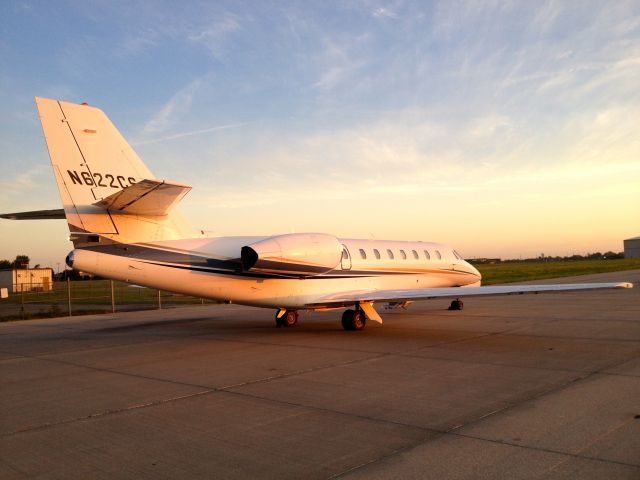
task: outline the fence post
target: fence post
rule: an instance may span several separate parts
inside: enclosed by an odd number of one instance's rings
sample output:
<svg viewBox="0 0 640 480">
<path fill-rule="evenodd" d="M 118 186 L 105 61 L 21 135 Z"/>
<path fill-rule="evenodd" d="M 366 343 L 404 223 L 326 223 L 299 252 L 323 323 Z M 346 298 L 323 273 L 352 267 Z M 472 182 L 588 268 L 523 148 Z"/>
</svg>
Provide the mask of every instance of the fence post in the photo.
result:
<svg viewBox="0 0 640 480">
<path fill-rule="evenodd" d="M 114 286 L 114 281 L 112 280 L 110 280 L 111 293 L 111 297 L 112 313 L 115 313 L 115 305 Z"/>
<path fill-rule="evenodd" d="M 24 306 L 24 284 L 20 284 L 21 298 L 21 316 L 22 318 L 26 318 L 26 314 Z"/>
<path fill-rule="evenodd" d="M 69 276 L 67 276 L 67 287 L 68 307 L 68 316 L 70 317 L 72 316 L 71 303 L 71 284 Z"/>
<path fill-rule="evenodd" d="M 161 292 L 161 290 L 158 290 L 158 309 L 162 309 Z"/>
</svg>

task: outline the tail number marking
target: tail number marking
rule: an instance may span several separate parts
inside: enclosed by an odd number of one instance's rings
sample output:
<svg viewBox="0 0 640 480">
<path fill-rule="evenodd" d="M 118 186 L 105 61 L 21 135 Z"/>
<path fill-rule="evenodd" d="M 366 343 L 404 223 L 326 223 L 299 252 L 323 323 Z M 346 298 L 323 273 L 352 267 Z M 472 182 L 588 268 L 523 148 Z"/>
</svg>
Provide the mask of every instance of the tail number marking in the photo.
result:
<svg viewBox="0 0 640 480">
<path fill-rule="evenodd" d="M 93 173 L 93 179 L 89 172 L 85 171 L 78 172 L 76 171 L 66 170 L 73 184 L 114 188 L 125 188 L 136 183 L 136 179 L 133 177 L 126 177 L 119 175 L 114 175 L 109 173 L 105 174 L 101 173 Z"/>
</svg>

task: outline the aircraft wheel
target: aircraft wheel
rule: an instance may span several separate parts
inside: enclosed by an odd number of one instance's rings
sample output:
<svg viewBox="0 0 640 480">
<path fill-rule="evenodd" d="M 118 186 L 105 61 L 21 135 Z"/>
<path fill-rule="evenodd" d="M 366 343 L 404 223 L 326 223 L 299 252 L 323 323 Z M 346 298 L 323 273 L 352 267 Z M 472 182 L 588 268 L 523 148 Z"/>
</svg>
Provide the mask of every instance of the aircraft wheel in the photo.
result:
<svg viewBox="0 0 640 480">
<path fill-rule="evenodd" d="M 352 330 L 360 331 L 364 329 L 366 325 L 366 317 L 364 313 L 360 310 L 356 310 L 353 315 L 352 324 Z"/>
<path fill-rule="evenodd" d="M 292 327 L 296 325 L 298 321 L 298 312 L 293 310 L 288 310 L 281 318 L 283 322 L 283 326 L 288 327 Z"/>
<path fill-rule="evenodd" d="M 453 300 L 450 305 L 448 309 L 451 310 L 462 310 L 463 308 L 463 302 L 460 300 Z"/>
<path fill-rule="evenodd" d="M 343 312 L 342 318 L 341 322 L 342 322 L 343 329 L 347 331 L 353 330 L 353 318 L 355 311 L 353 310 L 348 309 Z"/>
<path fill-rule="evenodd" d="M 344 312 L 342 316 L 342 325 L 345 331 L 359 331 L 364 329 L 366 324 L 366 317 L 363 311 L 357 310 L 353 310 L 349 309 Z"/>
</svg>

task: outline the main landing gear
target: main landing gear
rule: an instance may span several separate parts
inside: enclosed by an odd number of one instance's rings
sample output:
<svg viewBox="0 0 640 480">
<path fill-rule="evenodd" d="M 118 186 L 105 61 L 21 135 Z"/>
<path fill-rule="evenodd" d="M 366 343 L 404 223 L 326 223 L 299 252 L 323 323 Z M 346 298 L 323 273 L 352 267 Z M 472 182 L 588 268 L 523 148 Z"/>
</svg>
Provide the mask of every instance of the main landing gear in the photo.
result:
<svg viewBox="0 0 640 480">
<path fill-rule="evenodd" d="M 298 312 L 294 310 L 287 310 L 283 313 L 280 311 L 276 312 L 275 320 L 277 327 L 292 327 L 296 325 L 298 321 Z"/>
<path fill-rule="evenodd" d="M 349 331 L 360 331 L 365 328 L 367 321 L 367 315 L 363 309 L 359 305 L 354 309 L 349 309 L 344 311 L 341 320 L 344 330 Z M 276 327 L 292 327 L 296 325 L 298 321 L 298 312 L 295 310 L 288 310 L 282 309 L 277 311 L 275 317 Z"/>
<path fill-rule="evenodd" d="M 354 310 L 350 309 L 344 311 L 342 317 L 342 325 L 345 331 L 359 331 L 365 328 L 367 319 L 365 313 L 359 308 Z"/>
</svg>

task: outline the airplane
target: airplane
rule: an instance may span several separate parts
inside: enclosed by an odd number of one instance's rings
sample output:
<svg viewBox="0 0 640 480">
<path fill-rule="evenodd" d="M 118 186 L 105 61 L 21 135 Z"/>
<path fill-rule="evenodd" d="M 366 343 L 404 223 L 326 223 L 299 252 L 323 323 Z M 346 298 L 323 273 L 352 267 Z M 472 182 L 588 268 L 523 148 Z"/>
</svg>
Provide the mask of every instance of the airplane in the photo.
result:
<svg viewBox="0 0 640 480">
<path fill-rule="evenodd" d="M 481 274 L 451 246 L 433 242 L 372 240 L 341 238 L 325 233 L 289 233 L 271 236 L 212 236 L 189 225 L 176 206 L 191 189 L 189 185 L 156 178 L 145 165 L 102 110 L 92 106 L 36 97 L 36 103 L 63 208 L 0 215 L 8 219 L 66 219 L 74 248 L 65 259 L 69 267 L 113 280 L 229 303 L 275 309 L 276 326 L 292 327 L 298 323 L 298 311 L 345 309 L 341 319 L 342 327 L 349 331 L 363 330 L 368 320 L 383 323 L 374 305 L 385 302 L 389 308 L 404 308 L 413 301 L 440 298 L 452 299 L 450 309 L 461 309 L 464 297 L 632 287 L 631 283 L 599 283 L 544 285 L 481 286 Z"/>
</svg>

